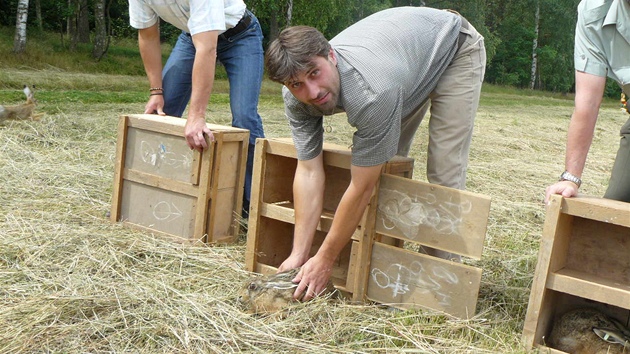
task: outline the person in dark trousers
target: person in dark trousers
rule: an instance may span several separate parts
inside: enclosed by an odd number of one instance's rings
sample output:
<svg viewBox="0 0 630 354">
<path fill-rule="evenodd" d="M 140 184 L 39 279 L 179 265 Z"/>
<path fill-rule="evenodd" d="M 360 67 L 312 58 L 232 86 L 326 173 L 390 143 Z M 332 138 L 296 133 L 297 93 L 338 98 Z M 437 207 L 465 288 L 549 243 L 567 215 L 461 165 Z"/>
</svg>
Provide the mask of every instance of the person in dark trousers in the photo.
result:
<svg viewBox="0 0 630 354">
<path fill-rule="evenodd" d="M 603 96 L 607 76 L 618 82 L 626 94 L 630 93 L 630 0 L 583 0 L 578 6 L 578 19 L 576 27 L 574 53 L 576 90 L 574 110 L 570 121 L 566 145 L 565 170 L 560 176 L 560 180 L 546 189 L 545 204 L 549 202 L 549 197 L 554 194 L 570 197 L 576 196 L 582 182 L 581 177 L 592 140 L 595 126 Z M 620 128 L 621 141 L 604 198 L 630 202 L 630 119 Z"/>
<path fill-rule="evenodd" d="M 150 85 L 150 97 L 144 112 L 181 117 L 190 101 L 185 129 L 186 140 L 189 147 L 200 151 L 207 147 L 206 136 L 212 139 L 212 134 L 206 125 L 206 111 L 213 86 L 217 58 L 223 64 L 228 76 L 230 88 L 230 104 L 232 116 L 232 126 L 250 130 L 243 203 L 243 215 L 248 214 L 255 139 L 264 137 L 262 121 L 257 109 L 263 73 L 262 33 L 258 19 L 247 9 L 243 0 L 175 0 L 168 2 L 153 0 L 129 0 L 130 25 L 137 29 L 140 52 Z M 159 18 L 183 30 L 166 63 L 162 69 L 159 22 Z"/>
</svg>

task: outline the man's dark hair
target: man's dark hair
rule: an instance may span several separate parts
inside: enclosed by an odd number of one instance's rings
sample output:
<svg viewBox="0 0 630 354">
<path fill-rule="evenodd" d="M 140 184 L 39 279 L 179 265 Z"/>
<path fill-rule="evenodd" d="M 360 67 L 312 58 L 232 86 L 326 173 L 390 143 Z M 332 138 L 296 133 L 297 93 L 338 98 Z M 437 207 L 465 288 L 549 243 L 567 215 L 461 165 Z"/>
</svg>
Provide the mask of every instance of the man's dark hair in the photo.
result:
<svg viewBox="0 0 630 354">
<path fill-rule="evenodd" d="M 265 60 L 265 64 L 270 80 L 284 84 L 297 76 L 301 73 L 307 71 L 313 64 L 313 59 L 318 56 L 327 58 L 331 47 L 328 41 L 317 29 L 307 26 L 293 26 L 285 29 L 279 34 L 278 38 L 273 41 L 267 50 Z"/>
</svg>

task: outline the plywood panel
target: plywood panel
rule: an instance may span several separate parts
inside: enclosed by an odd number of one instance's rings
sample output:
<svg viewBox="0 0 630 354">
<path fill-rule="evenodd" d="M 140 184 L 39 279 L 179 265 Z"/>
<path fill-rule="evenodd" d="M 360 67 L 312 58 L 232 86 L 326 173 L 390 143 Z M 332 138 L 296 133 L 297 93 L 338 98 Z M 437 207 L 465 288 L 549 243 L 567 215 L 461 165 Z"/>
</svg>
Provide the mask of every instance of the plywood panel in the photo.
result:
<svg viewBox="0 0 630 354">
<path fill-rule="evenodd" d="M 422 307 L 447 313 L 460 318 L 469 318 L 475 314 L 476 303 L 481 279 L 481 269 L 424 255 L 384 244 L 375 243 L 373 247 L 367 293 L 369 299 L 396 307 L 405 308 Z"/>
<path fill-rule="evenodd" d="M 383 175 L 380 182 L 375 231 L 386 235 L 420 243 L 424 245 L 477 259 L 481 257 L 486 231 L 490 207 L 490 198 L 480 195 L 395 176 Z"/>
<path fill-rule="evenodd" d="M 582 218 L 573 217 L 573 233 L 567 255 L 566 268 L 583 272 L 624 284 L 630 284 L 630 229 L 620 226 Z M 630 298 L 627 302 L 630 306 Z"/>
<path fill-rule="evenodd" d="M 190 150 L 180 136 L 167 135 L 151 131 L 141 130 L 134 128 L 129 128 L 127 139 L 128 139 L 125 161 L 125 168 L 155 175 L 179 181 L 189 182 L 195 184 L 199 182 L 191 180 L 199 168 L 198 163 L 194 156 L 194 150 Z"/>
<path fill-rule="evenodd" d="M 630 229 L 630 203 L 602 198 L 583 196 L 577 198 L 564 198 L 562 202 L 563 213 L 598 221 L 605 223 L 609 223 L 625 227 Z"/>
<path fill-rule="evenodd" d="M 238 234 L 237 228 L 238 226 L 237 219 L 241 216 L 235 213 L 234 205 L 236 204 L 234 188 L 225 188 L 217 191 L 215 198 L 209 202 L 217 204 L 213 217 L 212 224 L 208 223 L 208 228 L 207 232 L 213 241 L 228 242 L 236 241 Z M 208 207 L 208 213 L 212 208 Z M 208 214 L 208 218 L 212 217 Z"/>
<path fill-rule="evenodd" d="M 194 215 L 196 199 L 188 196 L 144 185 L 129 181 L 124 181 L 121 206 L 121 213 L 119 221 L 129 222 L 162 232 L 187 238 L 192 237 L 194 228 Z"/>
</svg>

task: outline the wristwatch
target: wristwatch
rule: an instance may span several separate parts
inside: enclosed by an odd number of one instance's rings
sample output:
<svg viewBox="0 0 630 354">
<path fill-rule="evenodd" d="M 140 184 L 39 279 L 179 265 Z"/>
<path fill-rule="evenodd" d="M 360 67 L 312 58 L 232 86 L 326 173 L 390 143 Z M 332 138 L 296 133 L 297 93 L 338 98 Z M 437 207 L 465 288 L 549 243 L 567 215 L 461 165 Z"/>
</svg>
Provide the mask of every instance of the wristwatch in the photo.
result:
<svg viewBox="0 0 630 354">
<path fill-rule="evenodd" d="M 582 182 L 582 180 L 578 177 L 565 170 L 561 175 L 559 181 L 570 181 L 576 184 L 578 187 L 579 188 Z"/>
</svg>

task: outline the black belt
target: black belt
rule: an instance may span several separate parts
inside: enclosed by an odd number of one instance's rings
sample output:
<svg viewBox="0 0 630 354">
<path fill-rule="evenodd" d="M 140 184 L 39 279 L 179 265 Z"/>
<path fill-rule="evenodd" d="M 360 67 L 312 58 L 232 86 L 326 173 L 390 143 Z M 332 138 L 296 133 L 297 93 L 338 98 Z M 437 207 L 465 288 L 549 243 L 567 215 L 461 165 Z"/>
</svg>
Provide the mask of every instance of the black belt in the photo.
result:
<svg viewBox="0 0 630 354">
<path fill-rule="evenodd" d="M 252 19 L 251 14 L 250 12 L 246 10 L 243 16 L 236 26 L 227 30 L 221 34 L 222 37 L 226 39 L 230 38 L 246 30 L 251 23 Z"/>
</svg>

